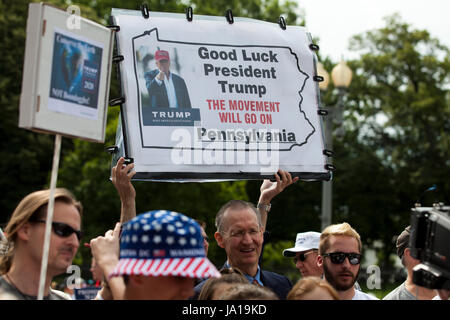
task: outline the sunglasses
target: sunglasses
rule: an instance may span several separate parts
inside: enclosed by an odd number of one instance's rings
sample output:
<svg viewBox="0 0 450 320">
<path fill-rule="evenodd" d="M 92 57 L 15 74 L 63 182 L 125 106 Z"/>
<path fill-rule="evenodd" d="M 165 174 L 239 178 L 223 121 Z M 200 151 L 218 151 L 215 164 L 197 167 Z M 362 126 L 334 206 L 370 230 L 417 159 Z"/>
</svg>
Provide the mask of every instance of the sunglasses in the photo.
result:
<svg viewBox="0 0 450 320">
<path fill-rule="evenodd" d="M 52 222 L 52 228 L 55 234 L 61 237 L 66 238 L 75 233 L 78 240 L 79 242 L 82 237 L 83 235 L 83 231 L 73 229 L 72 227 L 64 223 L 58 222 Z M 46 223 L 46 221 L 44 220 L 36 220 L 30 222 L 42 223 Z"/>
<path fill-rule="evenodd" d="M 304 253 L 302 253 L 297 256 L 293 258 L 295 264 L 299 261 L 304 262 L 306 260 L 306 256 L 311 253 L 313 252 L 317 252 L 317 250 L 312 250 Z"/>
<path fill-rule="evenodd" d="M 348 258 L 350 264 L 352 265 L 356 265 L 360 264 L 361 259 L 362 255 L 361 254 L 353 253 L 334 252 L 332 253 L 328 253 L 321 255 L 324 257 L 329 257 L 332 263 L 335 264 L 340 264 L 344 262 L 346 257 Z"/>
</svg>

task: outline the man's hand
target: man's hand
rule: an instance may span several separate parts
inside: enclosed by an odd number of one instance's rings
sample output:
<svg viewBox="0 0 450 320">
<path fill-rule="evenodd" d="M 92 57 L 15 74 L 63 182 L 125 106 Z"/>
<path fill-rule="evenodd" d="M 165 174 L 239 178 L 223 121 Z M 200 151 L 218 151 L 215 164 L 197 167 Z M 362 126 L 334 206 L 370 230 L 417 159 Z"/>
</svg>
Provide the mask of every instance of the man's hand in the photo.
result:
<svg viewBox="0 0 450 320">
<path fill-rule="evenodd" d="M 271 200 L 277 195 L 283 191 L 286 187 L 298 181 L 299 179 L 298 177 L 292 178 L 290 173 L 286 171 L 280 169 L 275 175 L 276 182 L 273 182 L 268 179 L 264 180 L 260 188 L 260 197 L 258 203 L 266 205 L 270 204 Z M 261 216 L 262 229 L 263 233 L 266 229 L 267 220 L 268 216 L 267 211 L 262 208 L 257 208 Z"/>
<path fill-rule="evenodd" d="M 273 182 L 268 179 L 264 180 L 260 188 L 260 194 L 259 203 L 265 204 L 269 204 L 273 198 L 284 190 L 288 186 L 298 181 L 299 179 L 298 177 L 292 178 L 290 173 L 286 171 L 280 169 L 275 175 L 276 182 Z"/>
<path fill-rule="evenodd" d="M 158 80 L 163 81 L 164 81 L 165 76 L 164 72 L 160 71 L 156 77 Z"/>
<path fill-rule="evenodd" d="M 120 246 L 119 241 L 120 228 L 121 224 L 117 223 L 114 230 L 108 230 L 105 234 L 105 236 L 100 236 L 90 241 L 91 252 L 96 262 L 100 268 L 103 272 L 106 279 L 111 271 L 114 269 L 117 264 L 119 260 L 119 250 Z"/>
<path fill-rule="evenodd" d="M 135 204 L 136 192 L 131 182 L 132 177 L 137 173 L 131 170 L 135 167 L 133 163 L 124 166 L 124 159 L 122 156 L 118 161 L 116 166 L 112 168 L 112 181 L 119 195 L 121 202 L 121 215 L 120 222 L 123 223 L 130 220 L 136 216 L 136 208 Z"/>
<path fill-rule="evenodd" d="M 438 289 L 440 290 L 436 290 L 438 291 L 438 295 L 440 296 L 441 300 L 450 300 L 450 290 L 442 289 Z"/>
<path fill-rule="evenodd" d="M 91 252 L 96 261 L 96 262 L 103 272 L 104 278 L 108 282 L 108 287 L 103 287 L 101 294 L 104 299 L 108 299 L 121 300 L 124 298 L 125 290 L 125 284 L 122 277 L 115 277 L 108 279 L 108 275 L 112 273 L 119 261 L 119 255 L 120 245 L 119 240 L 121 223 L 117 223 L 114 230 L 110 230 L 105 233 L 105 236 L 100 236 L 90 241 Z"/>
<path fill-rule="evenodd" d="M 124 166 L 124 160 L 122 156 L 118 161 L 116 165 L 112 169 L 112 181 L 122 201 L 127 201 L 131 199 L 134 201 L 136 194 L 135 190 L 131 182 L 132 177 L 137 173 L 131 170 L 134 168 L 134 163 L 129 164 Z"/>
</svg>

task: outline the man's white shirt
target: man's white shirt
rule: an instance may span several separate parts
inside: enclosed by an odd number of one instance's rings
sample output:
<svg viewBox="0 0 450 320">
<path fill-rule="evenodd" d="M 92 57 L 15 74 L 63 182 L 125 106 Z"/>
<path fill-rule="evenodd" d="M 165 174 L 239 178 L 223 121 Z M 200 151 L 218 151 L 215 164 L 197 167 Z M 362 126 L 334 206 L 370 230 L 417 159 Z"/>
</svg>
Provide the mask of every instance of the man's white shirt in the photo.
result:
<svg viewBox="0 0 450 320">
<path fill-rule="evenodd" d="M 353 296 L 352 300 L 379 300 L 379 299 L 371 295 L 358 290 L 354 290 L 355 292 L 354 296 Z"/>
<path fill-rule="evenodd" d="M 168 78 L 165 74 L 164 76 L 164 80 L 162 81 L 155 77 L 155 79 L 158 85 L 161 86 L 162 82 L 164 82 L 168 98 L 170 108 L 176 108 L 178 107 L 177 102 L 174 85 L 173 82 L 172 77 L 172 73 L 169 73 L 169 77 Z"/>
</svg>

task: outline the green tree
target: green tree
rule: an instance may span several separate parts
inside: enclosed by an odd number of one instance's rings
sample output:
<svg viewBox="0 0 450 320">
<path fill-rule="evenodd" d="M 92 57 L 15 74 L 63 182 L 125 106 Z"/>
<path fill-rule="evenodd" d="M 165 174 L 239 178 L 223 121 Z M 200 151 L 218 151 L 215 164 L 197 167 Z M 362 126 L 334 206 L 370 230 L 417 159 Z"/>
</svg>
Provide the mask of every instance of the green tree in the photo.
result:
<svg viewBox="0 0 450 320">
<path fill-rule="evenodd" d="M 294 25 L 298 25 L 303 23 L 300 18 L 297 12 L 298 4 L 294 1 L 282 1 L 282 3 L 277 0 L 250 0 L 246 1 L 234 0 L 219 0 L 215 1 L 203 0 L 195 0 L 191 1 L 193 9 L 200 14 L 222 16 L 224 15 L 227 9 L 231 9 L 235 17 L 247 17 L 272 22 L 277 22 L 279 17 L 282 16 L 285 18 L 287 24 Z"/>
<path fill-rule="evenodd" d="M 450 109 L 448 92 L 450 80 L 450 51 L 436 39 L 432 38 L 426 30 L 411 30 L 411 26 L 401 21 L 397 14 L 386 18 L 386 27 L 368 33 L 364 36 L 353 37 L 352 45 L 353 49 L 362 51 L 361 59 L 352 63 L 357 75 L 357 83 L 353 87 L 351 96 L 353 109 L 358 115 L 362 115 L 367 126 L 364 135 L 367 141 L 373 141 L 377 143 L 380 158 L 400 176 L 398 189 L 403 190 L 401 202 L 405 201 L 413 202 L 422 191 L 434 183 L 438 184 L 438 199 L 448 201 L 448 190 L 450 182 L 443 179 L 449 172 L 448 156 L 450 145 Z M 385 119 L 384 123 L 378 120 Z"/>
<path fill-rule="evenodd" d="M 379 252 L 381 266 L 387 268 L 393 264 L 389 254 L 395 252 L 393 237 L 400 233 L 410 220 L 410 209 L 424 190 L 435 183 L 439 189 L 432 195 L 427 195 L 423 200 L 423 206 L 430 206 L 434 200 L 449 202 L 449 183 L 450 126 L 449 87 L 450 71 L 449 50 L 425 30 L 414 30 L 409 24 L 402 22 L 399 14 L 386 17 L 386 26 L 354 37 L 351 42 L 351 49 L 361 52 L 361 58 L 349 63 L 355 74 L 347 96 L 346 136 L 342 143 L 336 142 L 338 148 L 336 182 L 338 205 L 345 209 L 336 218 L 347 218 L 356 224 L 357 230 L 365 234 L 369 245 L 379 239 L 384 243 Z"/>
<path fill-rule="evenodd" d="M 0 2 L 0 66 L 1 70 L 0 87 L 0 106 L 2 114 L 0 121 L 0 152 L 5 164 L 0 170 L 0 189 L 2 193 L 0 204 L 2 210 L 0 219 L 2 222 L 7 220 L 15 207 L 19 199 L 30 192 L 43 187 L 46 183 L 48 173 L 51 168 L 51 162 L 47 160 L 52 158 L 52 138 L 47 135 L 37 134 L 18 128 L 18 109 L 20 99 L 25 40 L 26 33 L 27 1 L 19 0 L 20 1 Z"/>
</svg>

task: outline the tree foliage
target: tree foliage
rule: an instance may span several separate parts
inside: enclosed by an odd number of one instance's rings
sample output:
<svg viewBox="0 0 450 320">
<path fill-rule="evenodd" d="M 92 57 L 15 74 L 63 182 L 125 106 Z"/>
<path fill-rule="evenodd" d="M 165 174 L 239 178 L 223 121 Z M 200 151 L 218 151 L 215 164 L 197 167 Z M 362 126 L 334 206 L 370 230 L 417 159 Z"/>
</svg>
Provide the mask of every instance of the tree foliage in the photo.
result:
<svg viewBox="0 0 450 320">
<path fill-rule="evenodd" d="M 397 14 L 386 18 L 386 27 L 354 37 L 352 43 L 353 49 L 362 51 L 361 60 L 351 62 L 357 78 L 349 94 L 349 106 L 352 112 L 352 125 L 360 127 L 360 140 L 371 147 L 385 166 L 393 171 L 400 202 L 407 206 L 412 204 L 422 192 L 432 184 L 437 184 L 438 188 L 436 199 L 448 202 L 448 191 L 450 182 L 444 178 L 449 176 L 450 126 L 450 109 L 448 92 L 450 80 L 450 60 L 449 49 L 442 45 L 425 30 L 411 30 L 411 26 L 401 21 Z"/>
<path fill-rule="evenodd" d="M 0 106 L 2 114 L 0 121 L 0 133 L 1 137 L 0 144 L 1 156 L 5 164 L 0 170 L 0 186 L 2 193 L 0 204 L 2 209 L 1 220 L 6 221 L 21 198 L 30 192 L 43 187 L 46 183 L 48 173 L 51 167 L 52 146 L 52 138 L 47 135 L 38 134 L 18 129 L 18 108 L 20 99 L 25 40 L 25 30 L 28 1 L 20 0 L 8 3 L 0 2 L 0 75 Z"/>
<path fill-rule="evenodd" d="M 351 48 L 360 51 L 361 58 L 349 63 L 355 74 L 348 95 L 345 139 L 338 146 L 337 167 L 342 169 L 342 174 L 336 174 L 337 196 L 339 202 L 345 204 L 345 213 L 337 214 L 343 218 L 347 216 L 357 225 L 359 231 L 364 232 L 370 245 L 377 239 L 383 241 L 381 265 L 390 265 L 389 252 L 395 252 L 392 238 L 400 233 L 410 220 L 410 209 L 426 188 L 436 183 L 438 190 L 434 194 L 425 196 L 422 200 L 423 206 L 430 206 L 436 200 L 449 203 L 450 149 L 450 110 L 448 93 L 450 76 L 449 50 L 425 30 L 414 30 L 396 14 L 385 18 L 386 26 L 354 37 L 351 42 Z"/>
</svg>

